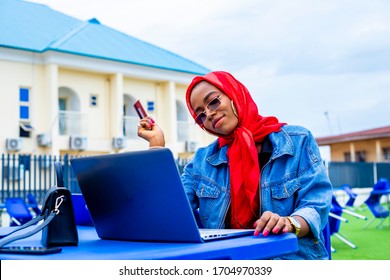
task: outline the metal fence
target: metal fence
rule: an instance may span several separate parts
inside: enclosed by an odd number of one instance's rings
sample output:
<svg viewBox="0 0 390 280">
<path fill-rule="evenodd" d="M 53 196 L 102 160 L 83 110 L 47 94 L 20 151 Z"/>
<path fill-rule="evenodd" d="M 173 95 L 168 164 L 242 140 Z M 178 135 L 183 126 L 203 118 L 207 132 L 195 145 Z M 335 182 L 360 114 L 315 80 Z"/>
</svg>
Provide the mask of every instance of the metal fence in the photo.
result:
<svg viewBox="0 0 390 280">
<path fill-rule="evenodd" d="M 390 180 L 390 163 L 376 163 L 376 167 L 377 179 L 384 178 L 386 178 L 389 182 Z"/>
<path fill-rule="evenodd" d="M 56 157 L 57 156 L 41 155 L 26 155 L 2 154 L 0 162 L 0 176 L 1 180 L 0 187 L 0 204 L 4 204 L 6 198 L 11 197 L 21 197 L 26 198 L 29 193 L 33 194 L 39 203 L 42 203 L 46 192 L 54 185 L 56 184 L 56 180 L 54 166 L 54 162 L 59 161 L 63 164 L 64 170 L 63 168 L 64 182 L 65 186 L 73 192 L 80 192 L 78 185 L 71 168 L 70 169 L 69 161 L 70 157 L 68 155 Z"/>
<path fill-rule="evenodd" d="M 363 162 L 330 162 L 328 165 L 328 171 L 329 177 L 334 187 L 338 187 L 344 184 L 349 184 L 353 188 L 363 188 L 372 187 L 379 178 L 385 178 L 390 181 L 390 163 L 371 163 Z"/>
<path fill-rule="evenodd" d="M 33 194 L 37 200 L 38 204 L 42 204 L 46 193 L 50 188 L 56 184 L 56 179 L 54 166 L 54 162 L 59 161 L 63 164 L 63 169 L 64 185 L 73 193 L 79 193 L 80 189 L 76 178 L 70 165 L 70 160 L 73 156 L 66 155 L 57 157 L 48 155 L 26 155 L 2 154 L 0 161 L 0 176 L 1 180 L 0 187 L 0 205 L 4 205 L 6 197 L 19 197 L 26 198 L 29 193 Z M 176 162 L 180 174 L 188 160 L 189 159 L 178 159 Z"/>
<path fill-rule="evenodd" d="M 55 161 L 60 161 L 63 165 L 64 185 L 73 193 L 81 192 L 69 161 L 71 157 L 68 155 L 58 157 L 47 155 L 26 155 L 2 154 L 0 161 L 0 204 L 4 204 L 7 197 L 19 197 L 26 198 L 30 192 L 36 197 L 38 203 L 41 204 L 47 191 L 56 183 L 54 164 Z M 361 188 L 372 187 L 378 179 L 383 178 L 390 180 L 390 163 L 369 163 L 333 162 L 328 163 L 328 171 L 330 179 L 334 187 L 338 187 L 344 184 L 348 184 L 353 188 Z M 189 159 L 177 159 L 178 173 L 182 173 L 184 167 L 187 163 Z"/>
</svg>

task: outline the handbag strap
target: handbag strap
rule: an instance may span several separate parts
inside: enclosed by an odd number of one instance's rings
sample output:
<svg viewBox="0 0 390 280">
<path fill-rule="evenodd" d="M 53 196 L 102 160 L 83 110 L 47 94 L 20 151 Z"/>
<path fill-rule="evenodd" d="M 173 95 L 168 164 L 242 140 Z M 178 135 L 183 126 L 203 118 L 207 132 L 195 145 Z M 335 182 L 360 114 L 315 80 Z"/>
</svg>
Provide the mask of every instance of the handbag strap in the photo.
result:
<svg viewBox="0 0 390 280">
<path fill-rule="evenodd" d="M 6 233 L 7 234 L 0 235 L 0 238 L 3 238 L 11 234 L 21 230 L 37 223 L 43 219 L 45 217 L 42 215 L 38 215 L 28 222 L 19 226 L 8 227 L 11 229 L 11 230 Z"/>
<path fill-rule="evenodd" d="M 60 161 L 55 161 L 57 162 L 54 162 L 55 171 L 56 175 L 56 179 L 57 183 L 56 182 L 57 187 L 62 188 L 64 188 L 63 172 L 62 165 Z"/>
<path fill-rule="evenodd" d="M 44 220 L 44 222 L 25 233 L 18 235 L 10 235 L 10 234 L 15 232 L 21 230 L 22 228 L 16 230 L 12 232 L 0 241 L 0 248 L 1 248 L 7 244 L 8 244 L 17 240 L 25 238 L 30 236 L 38 232 L 49 224 L 56 215 L 56 213 L 55 212 L 51 212 L 48 217 Z M 43 220 L 43 216 L 39 216 L 41 217 L 37 217 L 37 221 Z M 23 228 L 27 228 L 27 225 L 26 227 Z"/>
<path fill-rule="evenodd" d="M 56 215 L 60 213 L 59 208 L 63 201 L 65 196 L 63 195 L 62 195 L 58 197 L 57 196 L 54 209 L 49 214 L 44 220 L 43 210 L 41 215 L 36 217 L 32 220 L 21 226 L 20 226 L 6 235 L 3 239 L 0 240 L 0 248 L 7 244 L 8 244 L 14 241 L 28 237 L 36 233 L 48 225 L 53 219 Z M 32 225 L 42 220 L 43 218 L 44 222 L 30 230 L 22 234 L 14 236 L 15 235 L 10 235 L 12 234 L 23 229 L 27 228 Z"/>
</svg>

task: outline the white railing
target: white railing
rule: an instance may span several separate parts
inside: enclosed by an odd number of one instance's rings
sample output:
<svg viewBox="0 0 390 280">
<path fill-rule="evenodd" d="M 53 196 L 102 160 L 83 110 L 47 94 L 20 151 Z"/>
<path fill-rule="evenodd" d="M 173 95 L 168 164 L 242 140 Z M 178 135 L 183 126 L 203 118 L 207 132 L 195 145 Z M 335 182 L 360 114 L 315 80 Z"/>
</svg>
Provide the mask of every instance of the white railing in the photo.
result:
<svg viewBox="0 0 390 280">
<path fill-rule="evenodd" d="M 88 133 L 87 117 L 86 114 L 83 114 L 79 112 L 73 111 L 59 111 L 58 119 L 59 127 L 59 134 L 62 135 L 87 135 Z"/>
<path fill-rule="evenodd" d="M 139 118 L 134 116 L 123 116 L 123 134 L 126 138 L 131 139 L 138 139 L 137 130 L 138 128 Z M 177 121 L 177 138 L 178 142 L 184 142 L 188 140 L 194 138 L 189 134 L 194 134 L 193 130 L 200 129 L 194 126 L 192 128 L 190 124 L 186 121 Z"/>
<path fill-rule="evenodd" d="M 123 116 L 123 134 L 126 138 L 131 139 L 137 139 L 138 137 L 137 132 L 138 128 L 139 118 L 134 116 Z"/>
<path fill-rule="evenodd" d="M 189 125 L 187 121 L 177 121 L 177 138 L 178 142 L 184 142 L 189 139 Z"/>
</svg>

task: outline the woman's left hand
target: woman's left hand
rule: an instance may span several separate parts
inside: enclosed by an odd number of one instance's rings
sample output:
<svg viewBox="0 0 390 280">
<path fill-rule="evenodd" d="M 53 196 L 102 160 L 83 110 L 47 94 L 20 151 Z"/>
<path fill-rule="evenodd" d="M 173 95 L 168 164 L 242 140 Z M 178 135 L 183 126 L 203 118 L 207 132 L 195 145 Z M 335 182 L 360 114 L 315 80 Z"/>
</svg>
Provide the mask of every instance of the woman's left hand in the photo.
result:
<svg viewBox="0 0 390 280">
<path fill-rule="evenodd" d="M 150 116 L 144 117 L 146 118 L 141 119 L 138 126 L 137 135 L 142 138 L 148 141 L 149 142 L 149 146 L 150 148 L 157 147 L 164 147 L 165 145 L 165 141 L 164 134 L 162 130 L 155 122 Z"/>
<path fill-rule="evenodd" d="M 289 220 L 285 217 L 283 217 L 275 213 L 269 211 L 265 211 L 260 218 L 254 224 L 255 230 L 254 235 L 257 236 L 262 232 L 263 236 L 267 236 L 271 231 L 274 234 L 285 233 L 294 231 L 293 230 L 293 228 Z"/>
</svg>

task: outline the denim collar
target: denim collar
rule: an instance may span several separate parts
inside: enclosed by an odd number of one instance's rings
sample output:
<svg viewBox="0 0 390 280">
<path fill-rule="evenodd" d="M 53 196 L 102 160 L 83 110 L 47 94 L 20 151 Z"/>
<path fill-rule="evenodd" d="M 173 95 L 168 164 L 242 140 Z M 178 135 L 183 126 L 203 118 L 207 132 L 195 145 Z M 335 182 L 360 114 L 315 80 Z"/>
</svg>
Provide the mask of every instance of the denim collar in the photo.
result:
<svg viewBox="0 0 390 280">
<path fill-rule="evenodd" d="M 228 145 L 226 145 L 219 149 L 218 146 L 218 140 L 217 140 L 213 142 L 214 148 L 215 149 L 212 149 L 217 151 L 214 153 L 206 159 L 212 166 L 217 166 L 221 164 L 227 164 L 228 162 L 227 151 Z"/>
<path fill-rule="evenodd" d="M 282 126 L 281 131 L 272 133 L 270 134 L 264 139 L 262 148 L 261 153 L 271 153 L 271 160 L 281 156 L 285 154 L 294 155 L 294 147 L 291 139 Z M 218 140 L 215 140 L 213 144 L 213 150 L 216 152 L 205 159 L 213 166 L 217 166 L 221 164 L 228 164 L 227 152 L 228 144 L 219 149 L 218 146 Z"/>
<path fill-rule="evenodd" d="M 272 133 L 268 136 L 272 144 L 273 148 L 273 153 L 270 159 L 274 159 L 286 154 L 291 155 L 293 156 L 295 152 L 293 143 L 290 137 L 287 133 L 282 127 L 280 131 L 278 132 Z"/>
</svg>

